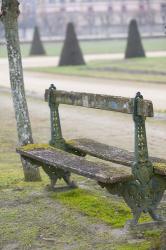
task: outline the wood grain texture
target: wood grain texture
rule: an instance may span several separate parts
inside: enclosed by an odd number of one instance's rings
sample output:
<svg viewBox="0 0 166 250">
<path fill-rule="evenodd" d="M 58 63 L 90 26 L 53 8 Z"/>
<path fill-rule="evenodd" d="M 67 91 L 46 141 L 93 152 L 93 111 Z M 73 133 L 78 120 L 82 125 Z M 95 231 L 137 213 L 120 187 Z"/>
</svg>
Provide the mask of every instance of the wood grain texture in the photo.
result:
<svg viewBox="0 0 166 250">
<path fill-rule="evenodd" d="M 134 161 L 134 153 L 117 147 L 111 146 L 101 143 L 95 141 L 90 139 L 82 138 L 84 139 L 77 139 L 69 141 L 68 144 L 69 147 L 74 149 L 79 150 L 79 151 L 104 160 L 109 161 L 126 166 L 132 167 L 131 166 Z M 150 159 L 154 165 L 154 172 L 161 175 L 166 176 L 166 160 L 155 157 L 150 157 Z M 157 165 L 156 163 L 161 163 Z"/>
<path fill-rule="evenodd" d="M 70 92 L 58 90 L 53 90 L 54 101 L 59 104 L 64 104 L 78 106 L 83 106 L 83 107 L 99 109 L 112 111 L 125 113 L 129 114 L 133 114 L 133 98 L 129 98 L 117 96 L 106 95 L 96 94 L 86 93 L 74 92 Z M 141 115 L 147 117 L 153 117 L 153 105 L 151 101 L 145 100 L 140 100 L 138 106 L 138 115 Z M 45 92 L 45 101 L 48 101 L 49 90 L 47 89 Z"/>
<path fill-rule="evenodd" d="M 124 182 L 133 179 L 131 172 L 127 167 L 123 166 L 123 169 L 119 169 L 114 166 L 107 165 L 105 164 L 92 162 L 84 159 L 84 158 L 66 152 L 58 149 L 43 149 L 39 148 L 39 149 L 36 148 L 32 150 L 27 150 L 27 151 L 22 148 L 20 148 L 16 150 L 21 156 L 26 158 L 32 160 L 36 161 L 38 165 L 47 165 L 51 167 L 52 168 L 59 168 L 65 170 L 67 170 L 73 173 L 87 177 L 103 183 L 112 183 Z"/>
</svg>

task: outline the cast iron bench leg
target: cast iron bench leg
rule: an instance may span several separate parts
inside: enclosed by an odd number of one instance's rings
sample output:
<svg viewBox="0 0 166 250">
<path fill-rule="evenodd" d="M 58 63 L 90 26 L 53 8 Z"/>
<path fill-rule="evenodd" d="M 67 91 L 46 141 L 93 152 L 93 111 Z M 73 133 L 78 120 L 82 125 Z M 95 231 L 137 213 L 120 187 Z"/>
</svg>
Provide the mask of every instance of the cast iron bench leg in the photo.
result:
<svg viewBox="0 0 166 250">
<path fill-rule="evenodd" d="M 151 209 L 150 211 L 149 209 L 149 213 L 152 219 L 156 221 L 164 221 L 164 218 L 161 216 L 157 214 L 156 214 L 155 210 Z"/>
<path fill-rule="evenodd" d="M 71 181 L 70 176 L 70 174 L 68 175 L 63 176 L 63 178 L 67 185 L 72 188 L 76 188 L 77 186 L 77 184 L 73 181 Z"/>
<path fill-rule="evenodd" d="M 69 178 L 71 178 L 71 173 L 69 171 L 65 171 L 61 169 L 55 169 L 47 165 L 43 165 L 42 167 L 44 171 L 49 177 L 51 182 L 50 185 L 50 189 L 53 190 L 55 189 L 55 186 L 58 179 L 62 179 L 63 178 L 66 183 L 69 187 L 73 187 L 71 188 L 77 187 L 77 186 L 74 181 L 73 181 Z"/>
</svg>

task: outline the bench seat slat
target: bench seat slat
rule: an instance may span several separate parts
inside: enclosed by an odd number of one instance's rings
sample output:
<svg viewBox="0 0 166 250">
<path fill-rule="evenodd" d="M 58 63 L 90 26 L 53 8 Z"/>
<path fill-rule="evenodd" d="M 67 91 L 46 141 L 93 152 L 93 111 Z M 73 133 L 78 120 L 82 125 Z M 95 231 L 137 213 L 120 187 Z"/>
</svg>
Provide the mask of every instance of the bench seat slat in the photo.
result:
<svg viewBox="0 0 166 250">
<path fill-rule="evenodd" d="M 133 98 L 129 98 L 118 96 L 105 95 L 88 93 L 73 92 L 69 92 L 60 90 L 53 90 L 53 97 L 52 101 L 54 101 L 59 104 L 63 104 L 79 106 L 98 109 L 107 110 L 125 113 L 129 114 L 133 114 Z M 153 105 L 151 101 L 147 100 L 141 100 L 138 104 L 138 109 L 137 111 L 139 115 L 142 115 L 146 117 L 153 117 Z M 45 101 L 48 101 L 49 92 L 48 88 L 45 92 Z"/>
<path fill-rule="evenodd" d="M 42 148 L 30 150 L 27 151 L 21 148 L 20 148 L 16 150 L 19 153 L 23 156 L 30 159 L 38 162 L 41 166 L 46 164 L 52 167 L 59 168 L 90 178 L 103 183 L 111 183 L 124 182 L 133 178 L 131 171 L 128 171 L 128 168 L 118 171 L 118 169 L 109 165 L 99 163 L 95 163 L 87 160 L 81 157 L 77 156 L 71 154 L 58 149 L 40 149 Z"/>
<path fill-rule="evenodd" d="M 82 138 L 83 139 L 78 139 L 72 140 L 68 142 L 69 147 L 90 155 L 104 160 L 109 161 L 127 166 L 131 166 L 134 160 L 134 153 L 117 147 L 111 146 L 101 143 L 95 141 L 90 139 Z M 150 159 L 154 165 L 154 170 L 156 174 L 158 174 L 166 176 L 166 160 L 155 157 L 150 157 Z M 157 163 L 161 163 L 158 165 L 157 167 Z"/>
</svg>

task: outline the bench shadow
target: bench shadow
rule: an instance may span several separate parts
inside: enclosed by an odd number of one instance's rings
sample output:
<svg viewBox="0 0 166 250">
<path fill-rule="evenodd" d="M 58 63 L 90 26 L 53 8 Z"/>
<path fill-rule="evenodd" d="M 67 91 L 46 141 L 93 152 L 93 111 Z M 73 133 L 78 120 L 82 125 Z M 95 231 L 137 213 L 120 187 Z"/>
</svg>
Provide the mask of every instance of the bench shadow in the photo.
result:
<svg viewBox="0 0 166 250">
<path fill-rule="evenodd" d="M 68 191 L 79 188 L 77 187 L 64 186 L 56 187 L 53 188 L 49 186 L 46 186 L 45 190 L 47 191 L 56 192 L 58 193 L 59 191 L 59 193 L 62 192 Z"/>
</svg>

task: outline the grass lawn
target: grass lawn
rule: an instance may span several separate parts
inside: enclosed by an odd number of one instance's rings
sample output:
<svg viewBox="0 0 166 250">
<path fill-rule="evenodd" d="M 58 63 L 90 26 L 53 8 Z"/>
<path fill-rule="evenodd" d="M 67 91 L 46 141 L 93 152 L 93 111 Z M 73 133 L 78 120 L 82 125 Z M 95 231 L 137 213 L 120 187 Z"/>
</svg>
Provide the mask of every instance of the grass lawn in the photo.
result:
<svg viewBox="0 0 166 250">
<path fill-rule="evenodd" d="M 123 53 L 125 50 L 126 44 L 126 40 L 122 39 L 124 40 L 94 41 L 86 41 L 80 42 L 80 44 L 84 54 L 97 54 L 118 53 Z M 166 51 L 166 39 L 164 38 L 153 38 L 149 39 L 145 38 L 147 39 L 143 39 L 143 44 L 146 51 Z M 62 42 L 52 42 L 50 43 L 44 43 L 45 48 L 48 56 L 59 56 L 62 46 Z M 29 55 L 30 48 L 30 44 L 22 44 L 21 47 L 23 56 L 26 57 Z M 2 57 L 6 56 L 6 50 L 5 46 L 0 45 L 0 57 Z"/>
<path fill-rule="evenodd" d="M 73 75 L 78 76 L 91 77 L 104 78 L 122 80 L 129 80 L 140 81 L 166 83 L 166 57 L 164 58 L 142 58 L 123 60 L 117 60 L 91 61 L 85 66 L 50 67 L 34 68 L 30 70 L 34 70 L 33 71 L 49 73 L 54 74 Z"/>
<path fill-rule="evenodd" d="M 44 173 L 42 173 L 42 182 L 30 183 L 23 182 L 23 176 L 19 157 L 15 152 L 17 140 L 12 103 L 9 95 L 0 93 L 1 102 L 0 117 L 0 124 L 1 128 L 0 133 L 0 226 L 0 249 L 9 249 L 28 250 L 32 249 L 55 250 L 62 250 L 66 249 L 81 250 L 107 250 L 111 249 L 120 250 L 132 250 L 134 249 L 147 250 L 151 248 L 160 249 L 160 245 L 164 243 L 164 230 L 143 230 L 131 234 L 124 239 L 118 237 L 114 240 L 113 228 L 124 225 L 126 219 L 131 217 L 130 211 L 124 203 L 117 198 L 113 199 L 107 197 L 105 192 L 92 182 L 82 177 L 74 176 L 75 181 L 79 183 L 83 182 L 88 188 L 74 190 L 66 192 L 48 192 L 44 187 L 48 183 L 48 179 Z M 47 142 L 49 135 L 49 120 L 48 122 L 49 111 L 44 102 L 36 99 L 28 98 L 31 119 L 33 126 L 33 130 L 37 141 Z M 40 108 L 44 112 L 39 112 Z"/>
</svg>

